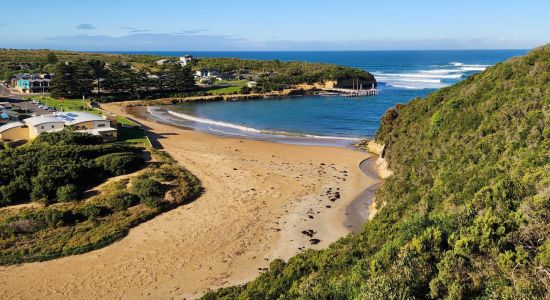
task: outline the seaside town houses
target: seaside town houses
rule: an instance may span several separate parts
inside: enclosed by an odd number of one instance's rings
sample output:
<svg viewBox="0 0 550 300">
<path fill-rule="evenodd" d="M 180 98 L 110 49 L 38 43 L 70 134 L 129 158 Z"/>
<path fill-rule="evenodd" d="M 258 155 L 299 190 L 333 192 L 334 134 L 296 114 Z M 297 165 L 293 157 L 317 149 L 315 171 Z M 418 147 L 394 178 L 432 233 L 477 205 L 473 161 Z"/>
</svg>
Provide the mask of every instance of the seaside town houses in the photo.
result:
<svg viewBox="0 0 550 300">
<path fill-rule="evenodd" d="M 116 128 L 113 128 L 116 124 L 111 125 L 114 120 L 109 120 L 97 115 L 85 112 L 60 112 L 54 114 L 44 115 L 32 117 L 19 121 L 8 123 L 0 126 L 0 142 L 7 142 L 26 141 L 34 139 L 43 132 L 53 132 L 62 130 L 65 128 L 71 128 L 77 132 L 83 132 L 102 137 L 104 142 L 116 141 L 118 133 Z"/>
<path fill-rule="evenodd" d="M 225 80 L 230 80 L 234 78 L 234 77 L 228 74 L 220 72 L 220 71 L 216 69 L 207 68 L 203 68 L 201 69 L 196 71 L 195 74 L 195 78 L 199 80 L 201 82 L 216 80 L 220 81 Z"/>
<path fill-rule="evenodd" d="M 11 80 L 11 86 L 15 88 L 18 92 L 31 94 L 34 93 L 48 93 L 50 90 L 50 82 L 54 75 L 52 74 L 34 74 L 23 73 L 17 74 Z"/>
<path fill-rule="evenodd" d="M 156 65 L 161 66 L 173 63 L 176 64 L 178 64 L 182 66 L 185 66 L 193 62 L 194 61 L 194 57 L 191 55 L 184 55 L 186 56 L 179 57 L 179 61 L 176 61 L 174 62 L 168 59 L 160 59 L 156 61 L 155 60 Z"/>
</svg>

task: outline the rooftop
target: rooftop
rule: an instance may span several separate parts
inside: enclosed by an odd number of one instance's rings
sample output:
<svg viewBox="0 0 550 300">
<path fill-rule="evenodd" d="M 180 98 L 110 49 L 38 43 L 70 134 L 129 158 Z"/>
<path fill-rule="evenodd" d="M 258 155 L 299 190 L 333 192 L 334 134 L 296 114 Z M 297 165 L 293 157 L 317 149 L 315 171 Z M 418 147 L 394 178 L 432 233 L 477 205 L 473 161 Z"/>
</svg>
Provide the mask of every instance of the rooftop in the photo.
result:
<svg viewBox="0 0 550 300">
<path fill-rule="evenodd" d="M 33 117 L 22 120 L 28 125 L 35 126 L 48 123 L 62 123 L 63 121 L 57 118 L 52 115 L 43 115 L 41 116 Z"/>
<path fill-rule="evenodd" d="M 10 129 L 26 125 L 22 122 L 17 121 L 19 122 L 14 122 L 8 123 L 4 125 L 0 126 L 0 133 L 1 133 Z"/>
<path fill-rule="evenodd" d="M 85 122 L 98 121 L 106 121 L 103 117 L 93 114 L 85 112 L 62 112 L 56 114 L 55 117 L 60 120 L 64 122 L 68 125 L 72 125 L 81 123 Z"/>
</svg>

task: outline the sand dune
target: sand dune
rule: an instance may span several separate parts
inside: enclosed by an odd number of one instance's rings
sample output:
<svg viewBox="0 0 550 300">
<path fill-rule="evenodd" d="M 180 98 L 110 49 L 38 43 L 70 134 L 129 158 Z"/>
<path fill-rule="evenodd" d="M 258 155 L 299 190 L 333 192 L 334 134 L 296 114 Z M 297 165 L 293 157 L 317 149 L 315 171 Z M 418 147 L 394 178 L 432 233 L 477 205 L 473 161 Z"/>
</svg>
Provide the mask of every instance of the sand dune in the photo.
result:
<svg viewBox="0 0 550 300">
<path fill-rule="evenodd" d="M 219 137 L 142 120 L 165 150 L 202 180 L 206 191 L 197 201 L 166 213 L 131 230 L 128 236 L 116 243 L 105 248 L 84 254 L 43 262 L 4 267 L 0 267 L 0 299 L 52 299 L 75 298 L 83 299 L 146 298 L 166 299 L 175 298 L 195 298 L 208 289 L 246 282 L 259 274 L 275 258 L 287 258 L 306 248 L 322 249 L 350 231 L 345 225 L 346 207 L 364 190 L 376 183 L 376 179 L 368 177 L 357 167 L 369 154 L 333 147 L 301 146 Z M 108 110 L 120 110 L 116 105 L 109 105 Z M 311 239 L 319 239 L 318 244 L 313 245 Z"/>
</svg>

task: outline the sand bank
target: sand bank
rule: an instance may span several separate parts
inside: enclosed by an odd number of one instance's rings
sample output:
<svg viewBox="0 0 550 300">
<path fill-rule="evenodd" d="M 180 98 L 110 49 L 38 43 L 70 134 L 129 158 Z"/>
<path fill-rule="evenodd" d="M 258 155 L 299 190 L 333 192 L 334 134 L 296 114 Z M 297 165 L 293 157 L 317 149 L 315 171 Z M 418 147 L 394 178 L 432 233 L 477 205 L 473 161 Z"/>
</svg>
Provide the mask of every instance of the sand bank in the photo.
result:
<svg viewBox="0 0 550 300">
<path fill-rule="evenodd" d="M 210 289 L 242 283 L 254 278 L 276 258 L 286 259 L 307 248 L 321 249 L 349 233 L 350 229 L 346 226 L 346 208 L 366 189 L 378 181 L 357 168 L 370 154 L 334 147 L 290 145 L 215 136 L 145 120 L 137 120 L 149 130 L 151 137 L 183 165 L 200 178 L 205 188 L 205 194 L 192 203 L 165 213 L 131 230 L 127 237 L 112 245 L 96 251 L 49 261 L 0 268 L 0 299 L 45 299 L 76 298 L 85 299 L 144 298 L 167 299 L 195 298 Z M 106 109 L 124 114 L 117 105 L 108 105 Z"/>
</svg>

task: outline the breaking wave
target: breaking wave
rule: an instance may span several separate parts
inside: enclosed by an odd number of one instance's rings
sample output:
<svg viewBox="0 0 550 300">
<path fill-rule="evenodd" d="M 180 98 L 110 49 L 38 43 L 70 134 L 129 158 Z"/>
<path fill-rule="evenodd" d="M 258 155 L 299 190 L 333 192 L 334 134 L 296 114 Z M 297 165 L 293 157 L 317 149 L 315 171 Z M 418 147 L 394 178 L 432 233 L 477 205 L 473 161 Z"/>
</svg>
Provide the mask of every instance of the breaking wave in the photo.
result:
<svg viewBox="0 0 550 300">
<path fill-rule="evenodd" d="M 483 71 L 491 65 L 475 64 L 467 64 L 460 62 L 452 62 L 448 64 L 436 66 L 434 69 L 418 70 L 412 72 L 394 73 L 374 72 L 373 74 L 379 83 L 397 88 L 412 89 L 436 89 L 451 85 L 457 82 L 463 78 L 474 73 Z"/>
<path fill-rule="evenodd" d="M 210 120 L 210 119 L 196 117 L 189 115 L 168 110 L 168 113 L 179 118 L 194 122 L 199 123 L 218 126 L 221 127 L 236 129 L 236 130 L 248 132 L 261 133 L 261 131 L 253 128 L 248 127 L 226 122 Z"/>
</svg>

